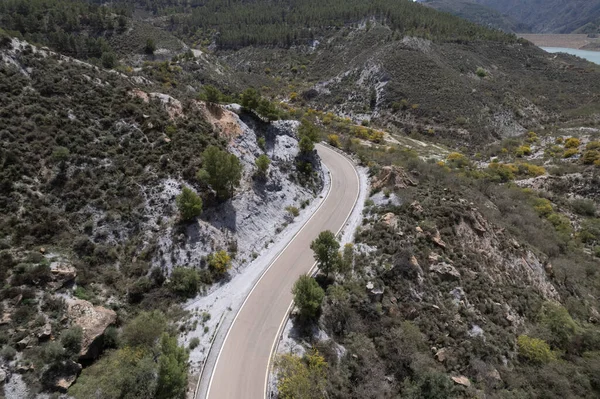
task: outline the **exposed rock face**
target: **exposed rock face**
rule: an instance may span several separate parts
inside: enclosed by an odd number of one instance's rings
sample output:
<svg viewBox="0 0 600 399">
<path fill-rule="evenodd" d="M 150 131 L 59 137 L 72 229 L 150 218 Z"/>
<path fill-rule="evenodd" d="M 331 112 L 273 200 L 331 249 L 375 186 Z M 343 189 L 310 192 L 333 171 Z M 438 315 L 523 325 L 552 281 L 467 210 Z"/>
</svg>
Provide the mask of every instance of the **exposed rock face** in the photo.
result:
<svg viewBox="0 0 600 399">
<path fill-rule="evenodd" d="M 398 225 L 398 221 L 397 217 L 393 212 L 392 214 L 391 212 L 384 215 L 381 220 L 384 224 L 392 228 L 392 229 L 396 229 Z"/>
<path fill-rule="evenodd" d="M 116 321 L 116 313 L 112 310 L 99 306 L 94 306 L 88 301 L 76 299 L 71 299 L 67 301 L 67 313 L 68 317 L 72 323 L 80 326 L 83 330 L 82 348 L 80 354 L 81 359 L 95 358 L 98 354 L 98 348 L 94 344 L 97 339 L 102 336 L 107 327 Z"/>
<path fill-rule="evenodd" d="M 461 237 L 460 244 L 464 248 L 482 255 L 488 261 L 487 266 L 472 271 L 484 273 L 493 281 L 506 284 L 513 284 L 516 280 L 525 281 L 548 300 L 560 300 L 559 295 L 555 288 L 548 279 L 544 262 L 536 256 L 533 252 L 517 247 L 510 251 L 501 251 L 502 243 L 506 241 L 503 231 L 495 231 L 487 222 L 479 212 L 473 211 L 471 219 L 462 221 L 455 227 L 456 235 Z"/>
<path fill-rule="evenodd" d="M 65 262 L 59 261 L 50 263 L 50 268 L 52 279 L 49 285 L 52 289 L 56 290 L 62 287 L 66 284 L 70 282 L 74 281 L 77 275 L 76 269 L 71 265 Z"/>
<path fill-rule="evenodd" d="M 412 180 L 404 170 L 396 166 L 384 166 L 381 170 L 377 176 L 373 179 L 371 185 L 374 190 L 379 190 L 384 188 L 397 189 L 401 189 L 406 188 L 410 186 L 416 186 L 416 182 Z"/>
<path fill-rule="evenodd" d="M 460 274 L 458 270 L 453 266 L 447 263 L 443 262 L 429 267 L 429 271 L 439 274 L 442 278 L 447 280 L 460 279 Z"/>
<path fill-rule="evenodd" d="M 470 387 L 471 386 L 471 382 L 470 381 L 467 377 L 463 376 L 455 376 L 450 378 L 457 384 L 462 385 L 466 387 Z"/>
<path fill-rule="evenodd" d="M 229 140 L 229 151 L 238 157 L 243 167 L 243 179 L 233 198 L 212 208 L 207 208 L 201 218 L 185 226 L 185 232 L 170 226 L 166 228 L 157 221 L 176 215 L 175 198 L 181 190 L 181 182 L 174 179 L 165 180 L 160 184 L 147 188 L 145 214 L 149 216 L 145 230 L 148 243 L 156 238 L 159 254 L 153 261 L 154 265 L 169 271 L 173 266 L 183 265 L 204 268 L 203 257 L 215 251 L 234 247 L 238 251 L 231 270 L 235 270 L 255 253 L 260 253 L 270 241 L 275 238 L 277 231 L 284 223 L 289 222 L 285 207 L 292 206 L 300 208 L 303 201 L 314 200 L 314 191 L 302 186 L 291 178 L 294 174 L 296 167 L 295 159 L 299 153 L 298 142 L 295 137 L 298 121 L 278 121 L 268 124 L 248 118 L 241 119 L 236 113 L 226 108 L 219 108 L 218 113 L 206 108 L 203 103 L 197 103 L 199 107 L 209 114 L 213 111 L 211 122 L 217 131 Z M 266 154 L 271 160 L 268 177 L 264 182 L 251 178 L 256 169 L 255 161 L 262 154 Z M 258 136 L 265 139 L 265 149 L 258 146 Z"/>
</svg>

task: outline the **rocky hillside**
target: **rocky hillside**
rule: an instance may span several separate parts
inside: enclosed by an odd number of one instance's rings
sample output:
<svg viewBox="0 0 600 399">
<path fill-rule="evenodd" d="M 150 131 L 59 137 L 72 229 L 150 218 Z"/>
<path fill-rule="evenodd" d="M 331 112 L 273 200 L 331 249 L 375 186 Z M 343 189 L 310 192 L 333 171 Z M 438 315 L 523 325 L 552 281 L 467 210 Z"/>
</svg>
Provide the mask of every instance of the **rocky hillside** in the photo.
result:
<svg viewBox="0 0 600 399">
<path fill-rule="evenodd" d="M 304 384 L 304 374 L 312 382 L 312 396 L 324 391 L 330 398 L 383 398 L 400 396 L 412 398 L 515 397 L 531 398 L 596 397 L 599 393 L 600 301 L 598 192 L 600 133 L 597 129 L 564 129 L 549 137 L 540 137 L 532 132 L 522 137 L 504 140 L 495 153 L 493 147 L 476 162 L 459 153 L 440 154 L 438 163 L 424 162 L 417 157 L 421 150 L 416 142 L 411 150 L 389 140 L 382 145 L 354 139 L 347 147 L 371 167 L 371 195 L 367 202 L 362 226 L 357 230 L 354 245 L 344 247 L 337 272 L 317 275 L 315 280 L 322 291 L 320 310 L 311 320 L 302 316 L 302 308 L 297 310 L 287 345 L 276 376 L 279 393 L 295 392 L 292 386 Z M 294 367 L 303 372 L 290 373 Z"/>
<path fill-rule="evenodd" d="M 559 0 L 545 1 L 542 7 L 540 2 L 533 0 L 516 0 L 512 1 L 498 0 L 427 0 L 422 2 L 436 9 L 454 14 L 475 22 L 510 31 L 536 33 L 597 33 L 600 16 L 600 3 L 596 0 Z"/>
<path fill-rule="evenodd" d="M 67 391 L 85 365 L 81 380 L 71 392 L 75 397 L 88 397 L 88 389 L 109 390 L 109 385 L 98 385 L 97 378 L 113 378 L 106 373 L 119 372 L 119 368 L 104 366 L 128 357 L 131 350 L 157 351 L 165 356 L 180 356 L 183 378 L 187 372 L 187 362 L 172 345 L 173 332 L 167 329 L 167 320 L 162 313 L 143 313 L 151 310 L 174 311 L 181 300 L 205 290 L 243 268 L 270 243 L 298 209 L 307 205 L 320 189 L 319 162 L 313 155 L 301 156 L 298 146 L 298 121 L 264 122 L 235 105 L 230 109 L 196 100 L 196 96 L 174 97 L 161 91 L 161 84 L 154 82 L 151 69 L 145 76 L 102 69 L 14 38 L 2 41 L 0 74 L 2 112 L 0 116 L 1 214 L 0 228 L 3 316 L 0 331 L 2 339 L 2 374 L 8 397 L 25 397 L 25 391 Z M 230 199 L 217 199 L 210 185 L 196 177 L 199 169 L 206 168 L 206 149 L 211 146 L 228 152 L 240 163 L 241 177 Z M 204 201 L 200 217 L 183 220 L 177 198 L 185 187 L 201 195 Z M 137 327 L 151 322 L 157 323 L 155 340 L 165 331 L 165 339 L 137 342 L 131 336 Z M 158 366 L 142 359 L 133 363 L 130 378 Z M 262 155 L 267 160 L 266 168 L 259 175 L 256 160 Z M 305 172 L 307 159 L 313 163 L 313 174 Z M 125 389 L 126 379 L 110 389 Z M 213 262 L 217 253 L 221 262 L 218 270 Z M 166 74 L 178 67 L 169 64 Z"/>
<path fill-rule="evenodd" d="M 250 47 L 234 52 L 221 52 L 221 60 L 236 70 L 267 74 L 275 79 L 272 85 L 288 92 L 286 98 L 292 107 L 308 107 L 350 119 L 355 124 L 365 123 L 405 135 L 418 135 L 451 145 L 478 146 L 500 138 L 522 134 L 529 129 L 541 130 L 565 120 L 582 119 L 594 121 L 599 111 L 594 105 L 600 88 L 590 76 L 597 76 L 600 70 L 593 64 L 570 57 L 550 55 L 525 41 L 512 43 L 476 42 L 445 43 L 413 37 L 397 37 L 391 27 L 372 21 L 356 28 L 348 27 L 305 46 L 297 46 L 289 50 Z M 278 83 L 277 79 L 284 79 L 286 87 Z M 556 95 L 557 86 L 563 94 Z"/>
<path fill-rule="evenodd" d="M 318 364 L 317 393 L 308 397 L 352 398 L 411 397 L 595 397 L 598 392 L 598 248 L 599 84 L 599 67 L 571 56 L 546 54 L 528 42 L 404 0 L 255 2 L 210 0 L 204 3 L 158 0 L 101 5 L 74 0 L 13 0 L 0 4 L 0 300 L 0 376 L 8 399 L 58 391 L 77 398 L 181 398 L 186 394 L 189 370 L 199 371 L 215 329 L 229 306 L 222 297 L 252 280 L 244 271 L 259 275 L 258 260 L 293 220 L 303 217 L 324 183 L 313 145 L 323 139 L 355 156 L 372 175 L 372 191 L 353 246 L 344 248 L 344 272 L 316 278 L 325 297 L 315 320 L 300 329 L 300 338 L 320 351 L 294 365 Z"/>
</svg>

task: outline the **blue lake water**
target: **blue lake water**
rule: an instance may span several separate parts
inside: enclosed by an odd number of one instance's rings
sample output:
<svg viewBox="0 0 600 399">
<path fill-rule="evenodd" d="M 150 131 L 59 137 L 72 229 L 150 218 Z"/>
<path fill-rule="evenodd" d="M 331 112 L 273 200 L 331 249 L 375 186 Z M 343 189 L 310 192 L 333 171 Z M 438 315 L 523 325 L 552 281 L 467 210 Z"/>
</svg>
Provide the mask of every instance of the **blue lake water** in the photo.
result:
<svg viewBox="0 0 600 399">
<path fill-rule="evenodd" d="M 544 50 L 550 53 L 556 53 L 560 52 L 569 54 L 577 56 L 588 60 L 589 61 L 600 65 L 600 51 L 594 51 L 575 49 L 570 48 L 550 47 L 540 47 Z"/>
</svg>

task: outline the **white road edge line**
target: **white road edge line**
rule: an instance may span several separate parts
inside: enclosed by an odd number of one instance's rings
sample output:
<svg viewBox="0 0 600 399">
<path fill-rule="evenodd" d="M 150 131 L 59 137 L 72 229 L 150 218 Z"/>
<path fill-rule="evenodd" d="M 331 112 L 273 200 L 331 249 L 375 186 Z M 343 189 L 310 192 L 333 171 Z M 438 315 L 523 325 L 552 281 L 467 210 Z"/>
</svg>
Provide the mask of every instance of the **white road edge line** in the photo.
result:
<svg viewBox="0 0 600 399">
<path fill-rule="evenodd" d="M 295 303 L 292 301 L 289 306 L 283 319 L 279 326 L 277 334 L 271 348 L 271 354 L 270 354 L 265 377 L 264 388 L 264 398 L 267 399 L 268 380 L 271 368 L 271 365 L 275 348 L 278 342 L 284 327 L 289 318 L 290 313 Z M 356 175 L 359 187 L 352 209 L 336 233 L 336 236 L 343 230 L 354 211 L 360 197 L 360 176 L 354 164 L 350 161 L 346 155 L 337 153 L 343 157 L 345 161 L 349 163 Z M 307 274 L 313 275 L 317 266 L 317 262 L 315 262 Z M 333 152 L 338 152 L 324 145 L 323 147 Z M 331 186 L 334 183 L 330 176 Z M 312 215 L 316 214 L 316 212 Z M 306 224 L 308 224 L 307 220 Z M 293 239 L 289 242 L 293 241 Z"/>
<path fill-rule="evenodd" d="M 211 372 L 211 378 L 210 378 L 206 393 L 206 399 L 209 399 L 210 395 L 210 391 L 214 376 L 214 372 L 215 370 L 232 328 L 238 316 L 241 312 L 248 299 L 256 287 L 273 265 L 285 251 L 297 236 L 308 224 L 327 200 L 331 192 L 332 185 L 331 172 L 328 170 L 330 177 L 330 184 L 326 195 L 322 202 L 299 230 L 294 234 L 290 240 L 273 261 L 269 265 L 261 275 L 245 298 L 244 301 L 238 310 L 233 320 L 229 326 L 226 334 L 218 354 Z M 200 375 L 199 384 L 202 378 Z M 352 164 L 354 170 L 358 174 Z M 270 367 L 270 360 L 268 365 Z M 209 354 L 207 354 L 207 360 Z M 345 224 L 347 220 L 343 223 Z M 328 147 L 322 146 L 326 148 Z"/>
</svg>

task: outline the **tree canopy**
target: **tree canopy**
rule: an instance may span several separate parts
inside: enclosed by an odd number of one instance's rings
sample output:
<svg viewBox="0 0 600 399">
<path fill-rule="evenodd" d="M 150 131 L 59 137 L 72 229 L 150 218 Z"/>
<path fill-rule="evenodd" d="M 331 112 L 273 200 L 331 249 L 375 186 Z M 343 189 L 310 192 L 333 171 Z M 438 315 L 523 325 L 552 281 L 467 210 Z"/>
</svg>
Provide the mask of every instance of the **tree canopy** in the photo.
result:
<svg viewBox="0 0 600 399">
<path fill-rule="evenodd" d="M 314 257 L 320 270 L 327 275 L 338 270 L 340 266 L 341 259 L 339 251 L 340 245 L 335 236 L 331 231 L 327 230 L 320 233 L 318 237 L 311 243 L 310 247 L 314 252 Z"/>
<path fill-rule="evenodd" d="M 208 146 L 202 155 L 203 166 L 197 175 L 198 179 L 210 185 L 219 199 L 224 200 L 232 196 L 236 187 L 239 186 L 242 174 L 242 166 L 238 158 L 232 154 L 215 146 Z"/>
<path fill-rule="evenodd" d="M 181 194 L 177 196 L 176 201 L 182 220 L 189 220 L 200 215 L 202 211 L 202 199 L 192 190 L 188 187 L 184 187 Z"/>
<path fill-rule="evenodd" d="M 321 304 L 325 295 L 324 291 L 312 277 L 302 274 L 293 286 L 292 292 L 294 296 L 294 301 L 299 310 L 301 319 L 305 321 L 313 320 L 318 316 Z"/>
</svg>

